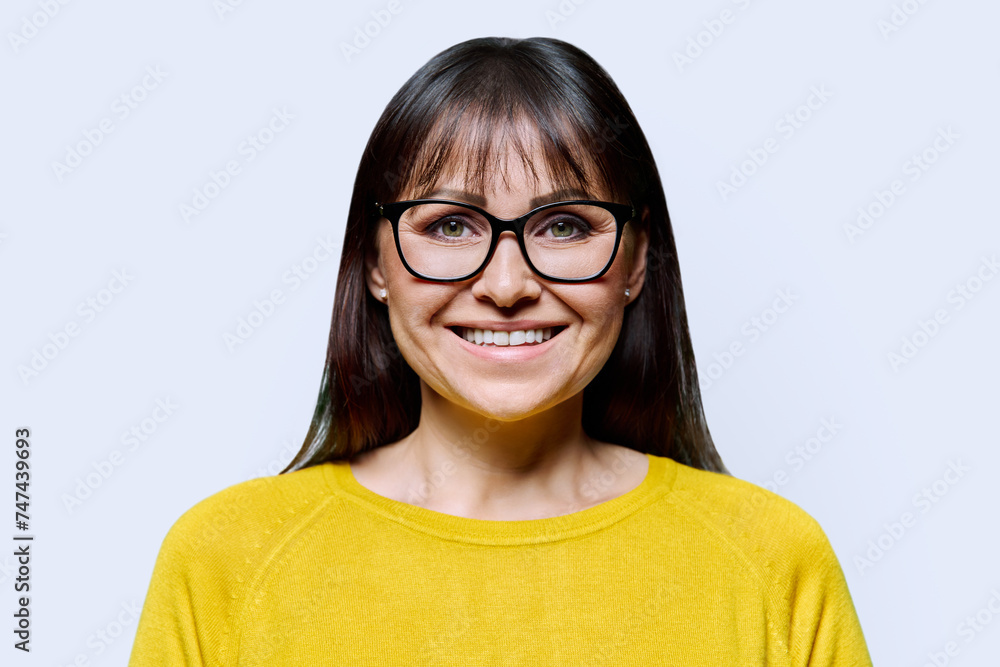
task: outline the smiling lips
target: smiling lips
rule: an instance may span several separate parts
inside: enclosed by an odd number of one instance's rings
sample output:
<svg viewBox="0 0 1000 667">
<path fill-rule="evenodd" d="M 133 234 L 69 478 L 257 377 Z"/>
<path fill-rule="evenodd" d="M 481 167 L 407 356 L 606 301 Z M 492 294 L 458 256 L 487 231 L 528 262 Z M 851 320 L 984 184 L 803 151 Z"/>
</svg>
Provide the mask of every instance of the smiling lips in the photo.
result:
<svg viewBox="0 0 1000 667">
<path fill-rule="evenodd" d="M 500 347 L 509 346 L 535 345 L 546 341 L 566 327 L 562 326 L 507 331 L 476 328 L 461 326 L 448 327 L 455 333 L 469 342 L 477 345 L 489 347 L 494 346 Z"/>
</svg>

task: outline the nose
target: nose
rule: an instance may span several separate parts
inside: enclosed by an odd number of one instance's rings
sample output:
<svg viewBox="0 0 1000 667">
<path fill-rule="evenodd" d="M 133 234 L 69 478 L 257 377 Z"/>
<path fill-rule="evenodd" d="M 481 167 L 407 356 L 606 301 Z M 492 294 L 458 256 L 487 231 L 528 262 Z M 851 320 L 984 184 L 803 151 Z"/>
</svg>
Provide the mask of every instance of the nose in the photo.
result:
<svg viewBox="0 0 1000 667">
<path fill-rule="evenodd" d="M 500 236 L 493 255 L 482 272 L 475 280 L 472 287 L 474 295 L 478 298 L 491 299 L 498 307 L 510 307 L 525 299 L 537 299 L 542 291 L 537 277 L 528 265 L 513 232 L 505 231 Z"/>
</svg>

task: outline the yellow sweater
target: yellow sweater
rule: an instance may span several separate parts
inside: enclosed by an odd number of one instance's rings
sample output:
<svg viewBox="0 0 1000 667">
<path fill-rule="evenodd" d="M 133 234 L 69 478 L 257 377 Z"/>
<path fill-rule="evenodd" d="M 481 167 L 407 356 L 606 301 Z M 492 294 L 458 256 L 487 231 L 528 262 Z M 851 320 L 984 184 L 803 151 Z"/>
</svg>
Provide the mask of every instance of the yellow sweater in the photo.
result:
<svg viewBox="0 0 1000 667">
<path fill-rule="evenodd" d="M 177 521 L 163 541 L 139 623 L 129 667 L 195 665 L 337 665 L 389 667 L 406 665 L 683 666 L 871 666 L 871 660 L 839 562 L 819 524 L 797 505 L 750 483 L 649 454 L 649 473 L 639 487 L 607 502 L 563 516 L 521 521 L 494 521 L 453 516 L 383 497 L 359 484 L 345 462 L 323 464 L 292 473 L 239 483 L 197 504 Z"/>
</svg>

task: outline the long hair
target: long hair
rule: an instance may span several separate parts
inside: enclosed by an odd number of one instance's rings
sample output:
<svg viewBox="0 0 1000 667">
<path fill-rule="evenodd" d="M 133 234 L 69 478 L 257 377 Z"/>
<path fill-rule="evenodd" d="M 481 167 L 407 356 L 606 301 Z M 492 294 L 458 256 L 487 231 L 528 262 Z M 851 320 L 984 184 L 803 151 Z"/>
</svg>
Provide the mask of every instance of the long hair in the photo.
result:
<svg viewBox="0 0 1000 667">
<path fill-rule="evenodd" d="M 496 170 L 497 152 L 510 145 L 537 179 L 523 136 L 511 129 L 517 121 L 529 123 L 540 141 L 540 154 L 556 187 L 586 187 L 595 180 L 615 198 L 649 214 L 628 223 L 647 231 L 649 240 L 645 281 L 639 296 L 626 307 L 619 337 L 608 361 L 584 390 L 582 426 L 589 437 L 672 459 L 692 467 L 728 474 L 706 425 L 689 334 L 677 256 L 663 188 L 651 150 L 626 100 L 603 68 L 579 48 L 553 38 L 510 39 L 493 37 L 472 39 L 445 50 L 421 67 L 391 99 L 372 132 L 361 160 L 351 200 L 336 289 L 327 354 L 315 411 L 302 448 L 282 473 L 352 456 L 401 439 L 417 428 L 421 403 L 419 378 L 402 357 L 392 335 L 385 306 L 369 295 L 365 279 L 365 256 L 373 246 L 379 216 L 374 203 L 396 201 L 402 193 L 430 186 L 443 174 L 464 164 L 467 183 L 480 189 Z"/>
</svg>

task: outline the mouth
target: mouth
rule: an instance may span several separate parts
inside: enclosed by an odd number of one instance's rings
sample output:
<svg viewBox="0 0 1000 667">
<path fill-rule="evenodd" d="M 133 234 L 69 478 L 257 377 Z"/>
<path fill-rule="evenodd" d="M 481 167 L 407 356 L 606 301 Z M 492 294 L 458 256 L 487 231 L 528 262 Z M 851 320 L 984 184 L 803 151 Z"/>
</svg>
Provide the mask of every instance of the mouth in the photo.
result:
<svg viewBox="0 0 1000 667">
<path fill-rule="evenodd" d="M 487 329 L 478 329 L 461 326 L 452 326 L 448 327 L 453 333 L 471 343 L 483 347 L 509 347 L 524 346 L 528 347 L 546 342 L 568 327 L 565 324 L 552 327 L 510 331 L 495 331 Z"/>
</svg>

